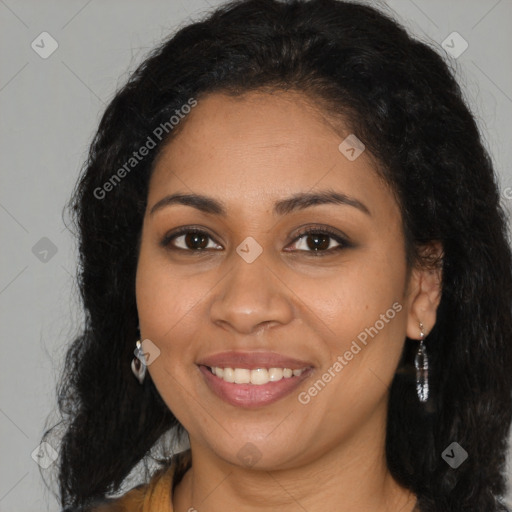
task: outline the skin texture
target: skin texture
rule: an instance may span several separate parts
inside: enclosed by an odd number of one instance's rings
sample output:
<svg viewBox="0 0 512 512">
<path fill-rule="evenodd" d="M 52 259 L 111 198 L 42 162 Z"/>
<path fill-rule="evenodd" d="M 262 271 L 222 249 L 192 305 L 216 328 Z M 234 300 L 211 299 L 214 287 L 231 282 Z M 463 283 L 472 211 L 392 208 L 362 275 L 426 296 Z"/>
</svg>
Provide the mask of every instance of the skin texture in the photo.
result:
<svg viewBox="0 0 512 512">
<path fill-rule="evenodd" d="M 373 160 L 367 151 L 351 162 L 337 148 L 351 130 L 338 130 L 303 94 L 290 92 L 268 93 L 254 92 L 235 98 L 218 93 L 201 98 L 173 140 L 161 151 L 151 178 L 136 279 L 136 293 L 142 339 L 151 339 L 161 353 L 148 368 L 160 395 L 189 433 L 194 462 L 175 492 L 174 505 L 177 512 L 193 507 L 200 512 L 225 510 L 392 511 L 411 512 L 416 497 L 396 483 L 387 470 L 384 449 L 388 390 L 401 355 L 405 337 L 420 339 L 419 320 L 428 334 L 435 322 L 440 295 L 440 276 L 434 271 L 414 269 L 408 278 L 400 210 L 392 194 L 376 173 Z M 230 350 L 271 351 L 307 361 L 315 368 L 298 390 L 274 403 L 252 411 L 227 404 L 210 391 L 196 363 L 205 356 Z M 375 324 L 396 302 L 403 307 L 308 404 L 300 404 L 297 394 L 310 388 L 365 329 Z M 274 202 L 297 193 L 328 189 L 351 196 L 367 206 L 368 214 L 351 205 L 323 204 L 279 216 L 272 213 Z M 150 214 L 151 208 L 166 195 L 179 192 L 205 194 L 225 203 L 226 217 L 204 213 L 188 205 L 171 205 Z M 297 239 L 300 227 L 328 227 L 347 236 L 352 246 L 315 257 L 307 236 Z M 160 241 L 175 228 L 189 225 L 208 232 L 206 251 L 172 249 L 172 245 L 186 248 L 184 235 L 162 248 Z M 264 251 L 249 265 L 235 249 L 250 235 Z M 237 455 L 247 442 L 254 444 L 261 454 L 256 466 L 246 468 Z M 326 237 L 324 247 L 338 247 L 339 241 Z"/>
</svg>

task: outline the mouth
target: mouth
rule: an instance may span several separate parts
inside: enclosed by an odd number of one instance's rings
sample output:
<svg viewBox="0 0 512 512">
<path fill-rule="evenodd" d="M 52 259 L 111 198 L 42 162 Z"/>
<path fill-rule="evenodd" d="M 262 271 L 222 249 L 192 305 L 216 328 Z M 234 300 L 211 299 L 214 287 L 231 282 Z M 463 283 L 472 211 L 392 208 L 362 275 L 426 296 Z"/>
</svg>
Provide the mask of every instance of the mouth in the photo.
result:
<svg viewBox="0 0 512 512">
<path fill-rule="evenodd" d="M 264 385 L 270 382 L 277 382 L 283 379 L 288 379 L 294 376 L 299 376 L 309 368 L 296 369 L 286 368 L 258 368 L 254 369 L 240 368 L 207 367 L 210 372 L 226 382 L 230 383 L 243 384 Z"/>
<path fill-rule="evenodd" d="M 254 353 L 250 354 L 240 354 L 227 353 L 214 356 L 197 364 L 209 390 L 217 397 L 229 404 L 238 407 L 251 409 L 258 408 L 274 403 L 289 395 L 298 388 L 301 383 L 310 376 L 313 370 L 313 366 L 306 362 L 282 357 L 271 354 Z"/>
</svg>

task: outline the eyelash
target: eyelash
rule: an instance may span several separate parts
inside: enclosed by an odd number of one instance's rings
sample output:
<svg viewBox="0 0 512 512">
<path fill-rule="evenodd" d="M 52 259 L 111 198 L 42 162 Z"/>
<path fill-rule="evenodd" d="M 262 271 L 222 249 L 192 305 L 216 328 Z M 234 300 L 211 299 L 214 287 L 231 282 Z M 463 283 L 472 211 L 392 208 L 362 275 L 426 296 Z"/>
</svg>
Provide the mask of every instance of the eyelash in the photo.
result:
<svg viewBox="0 0 512 512">
<path fill-rule="evenodd" d="M 305 252 L 315 257 L 332 254 L 334 252 L 344 249 L 354 247 L 348 240 L 337 233 L 325 227 L 319 228 L 313 227 L 309 227 L 298 233 L 292 243 L 296 242 L 308 235 L 325 235 L 333 239 L 340 244 L 336 247 L 324 250 L 299 250 L 299 252 Z M 196 228 L 188 227 L 183 227 L 174 232 L 167 235 L 163 238 L 160 244 L 161 246 L 170 250 L 194 253 L 203 253 L 212 249 L 185 249 L 172 246 L 171 242 L 180 236 L 188 234 L 204 235 L 214 241 L 212 237 L 205 231 Z"/>
</svg>

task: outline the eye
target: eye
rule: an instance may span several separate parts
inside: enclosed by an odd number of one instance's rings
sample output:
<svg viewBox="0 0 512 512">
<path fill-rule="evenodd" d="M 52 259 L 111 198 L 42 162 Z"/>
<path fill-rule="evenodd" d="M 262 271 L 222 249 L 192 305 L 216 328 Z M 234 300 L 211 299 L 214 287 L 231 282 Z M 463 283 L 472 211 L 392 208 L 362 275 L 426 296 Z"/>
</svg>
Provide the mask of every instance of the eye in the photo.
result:
<svg viewBox="0 0 512 512">
<path fill-rule="evenodd" d="M 160 244 L 164 247 L 172 246 L 171 250 L 182 250 L 192 252 L 199 252 L 212 249 L 212 248 L 208 243 L 208 239 L 212 240 L 210 235 L 205 231 L 194 228 L 190 228 L 184 227 L 173 233 L 166 235 Z M 213 244 L 213 248 L 215 249 L 215 244 Z"/>
<path fill-rule="evenodd" d="M 310 227 L 300 232 L 294 241 L 294 242 L 299 241 L 299 250 L 306 252 L 311 252 L 313 256 L 322 256 L 326 253 L 329 254 L 351 246 L 347 239 L 340 234 L 327 228 L 318 228 Z M 332 246 L 333 241 L 339 245 Z"/>
<path fill-rule="evenodd" d="M 322 256 L 326 253 L 331 254 L 336 251 L 352 246 L 350 242 L 343 236 L 339 233 L 326 228 L 311 227 L 301 231 L 293 242 L 300 241 L 297 251 L 302 252 L 311 253 L 312 256 Z M 209 250 L 220 250 L 223 248 L 214 242 L 211 236 L 205 231 L 200 229 L 188 227 L 183 227 L 176 231 L 165 236 L 159 244 L 163 247 L 167 247 L 173 250 L 178 250 L 196 253 Z M 285 250 L 288 252 L 294 252 L 289 249 Z M 339 244 L 333 246 L 333 242 Z M 211 244 L 207 241 L 211 239 Z"/>
</svg>

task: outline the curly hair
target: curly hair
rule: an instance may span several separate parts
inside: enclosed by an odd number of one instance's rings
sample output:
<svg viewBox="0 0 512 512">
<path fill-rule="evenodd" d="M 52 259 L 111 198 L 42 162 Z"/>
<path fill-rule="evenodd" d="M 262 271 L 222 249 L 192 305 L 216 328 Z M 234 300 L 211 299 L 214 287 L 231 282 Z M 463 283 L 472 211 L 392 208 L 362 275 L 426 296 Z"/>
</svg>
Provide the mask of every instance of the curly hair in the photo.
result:
<svg viewBox="0 0 512 512">
<path fill-rule="evenodd" d="M 192 98 L 200 99 L 215 91 L 235 95 L 257 90 L 293 90 L 308 94 L 327 115 L 341 115 L 378 162 L 378 170 L 397 198 L 402 215 L 410 265 L 442 265 L 443 284 L 436 323 L 425 342 L 430 358 L 431 398 L 426 406 L 417 401 L 411 365 L 413 343 L 406 338 L 401 361 L 390 389 L 386 443 L 387 466 L 396 480 L 418 496 L 421 512 L 498 511 L 506 488 L 504 477 L 508 433 L 512 418 L 512 260 L 495 172 L 473 117 L 450 68 L 433 48 L 412 38 L 394 19 L 371 7 L 338 0 L 246 0 L 226 3 L 198 21 L 187 25 L 149 54 L 107 106 L 69 205 L 79 236 L 79 287 L 85 313 L 85 325 L 69 348 L 57 390 L 59 409 L 65 429 L 61 439 L 58 466 L 61 505 L 80 507 L 116 491 L 137 464 L 146 460 L 166 432 L 178 437 L 185 431 L 163 401 L 150 378 L 140 387 L 130 370 L 138 324 L 135 296 L 135 277 L 149 180 L 157 154 L 187 120 L 154 141 L 156 146 L 114 185 L 111 179 L 160 126 Z M 454 440 L 468 452 L 469 458 L 455 471 L 440 456 Z M 443 244 L 442 261 L 433 262 L 419 249 L 434 240 Z"/>
</svg>

